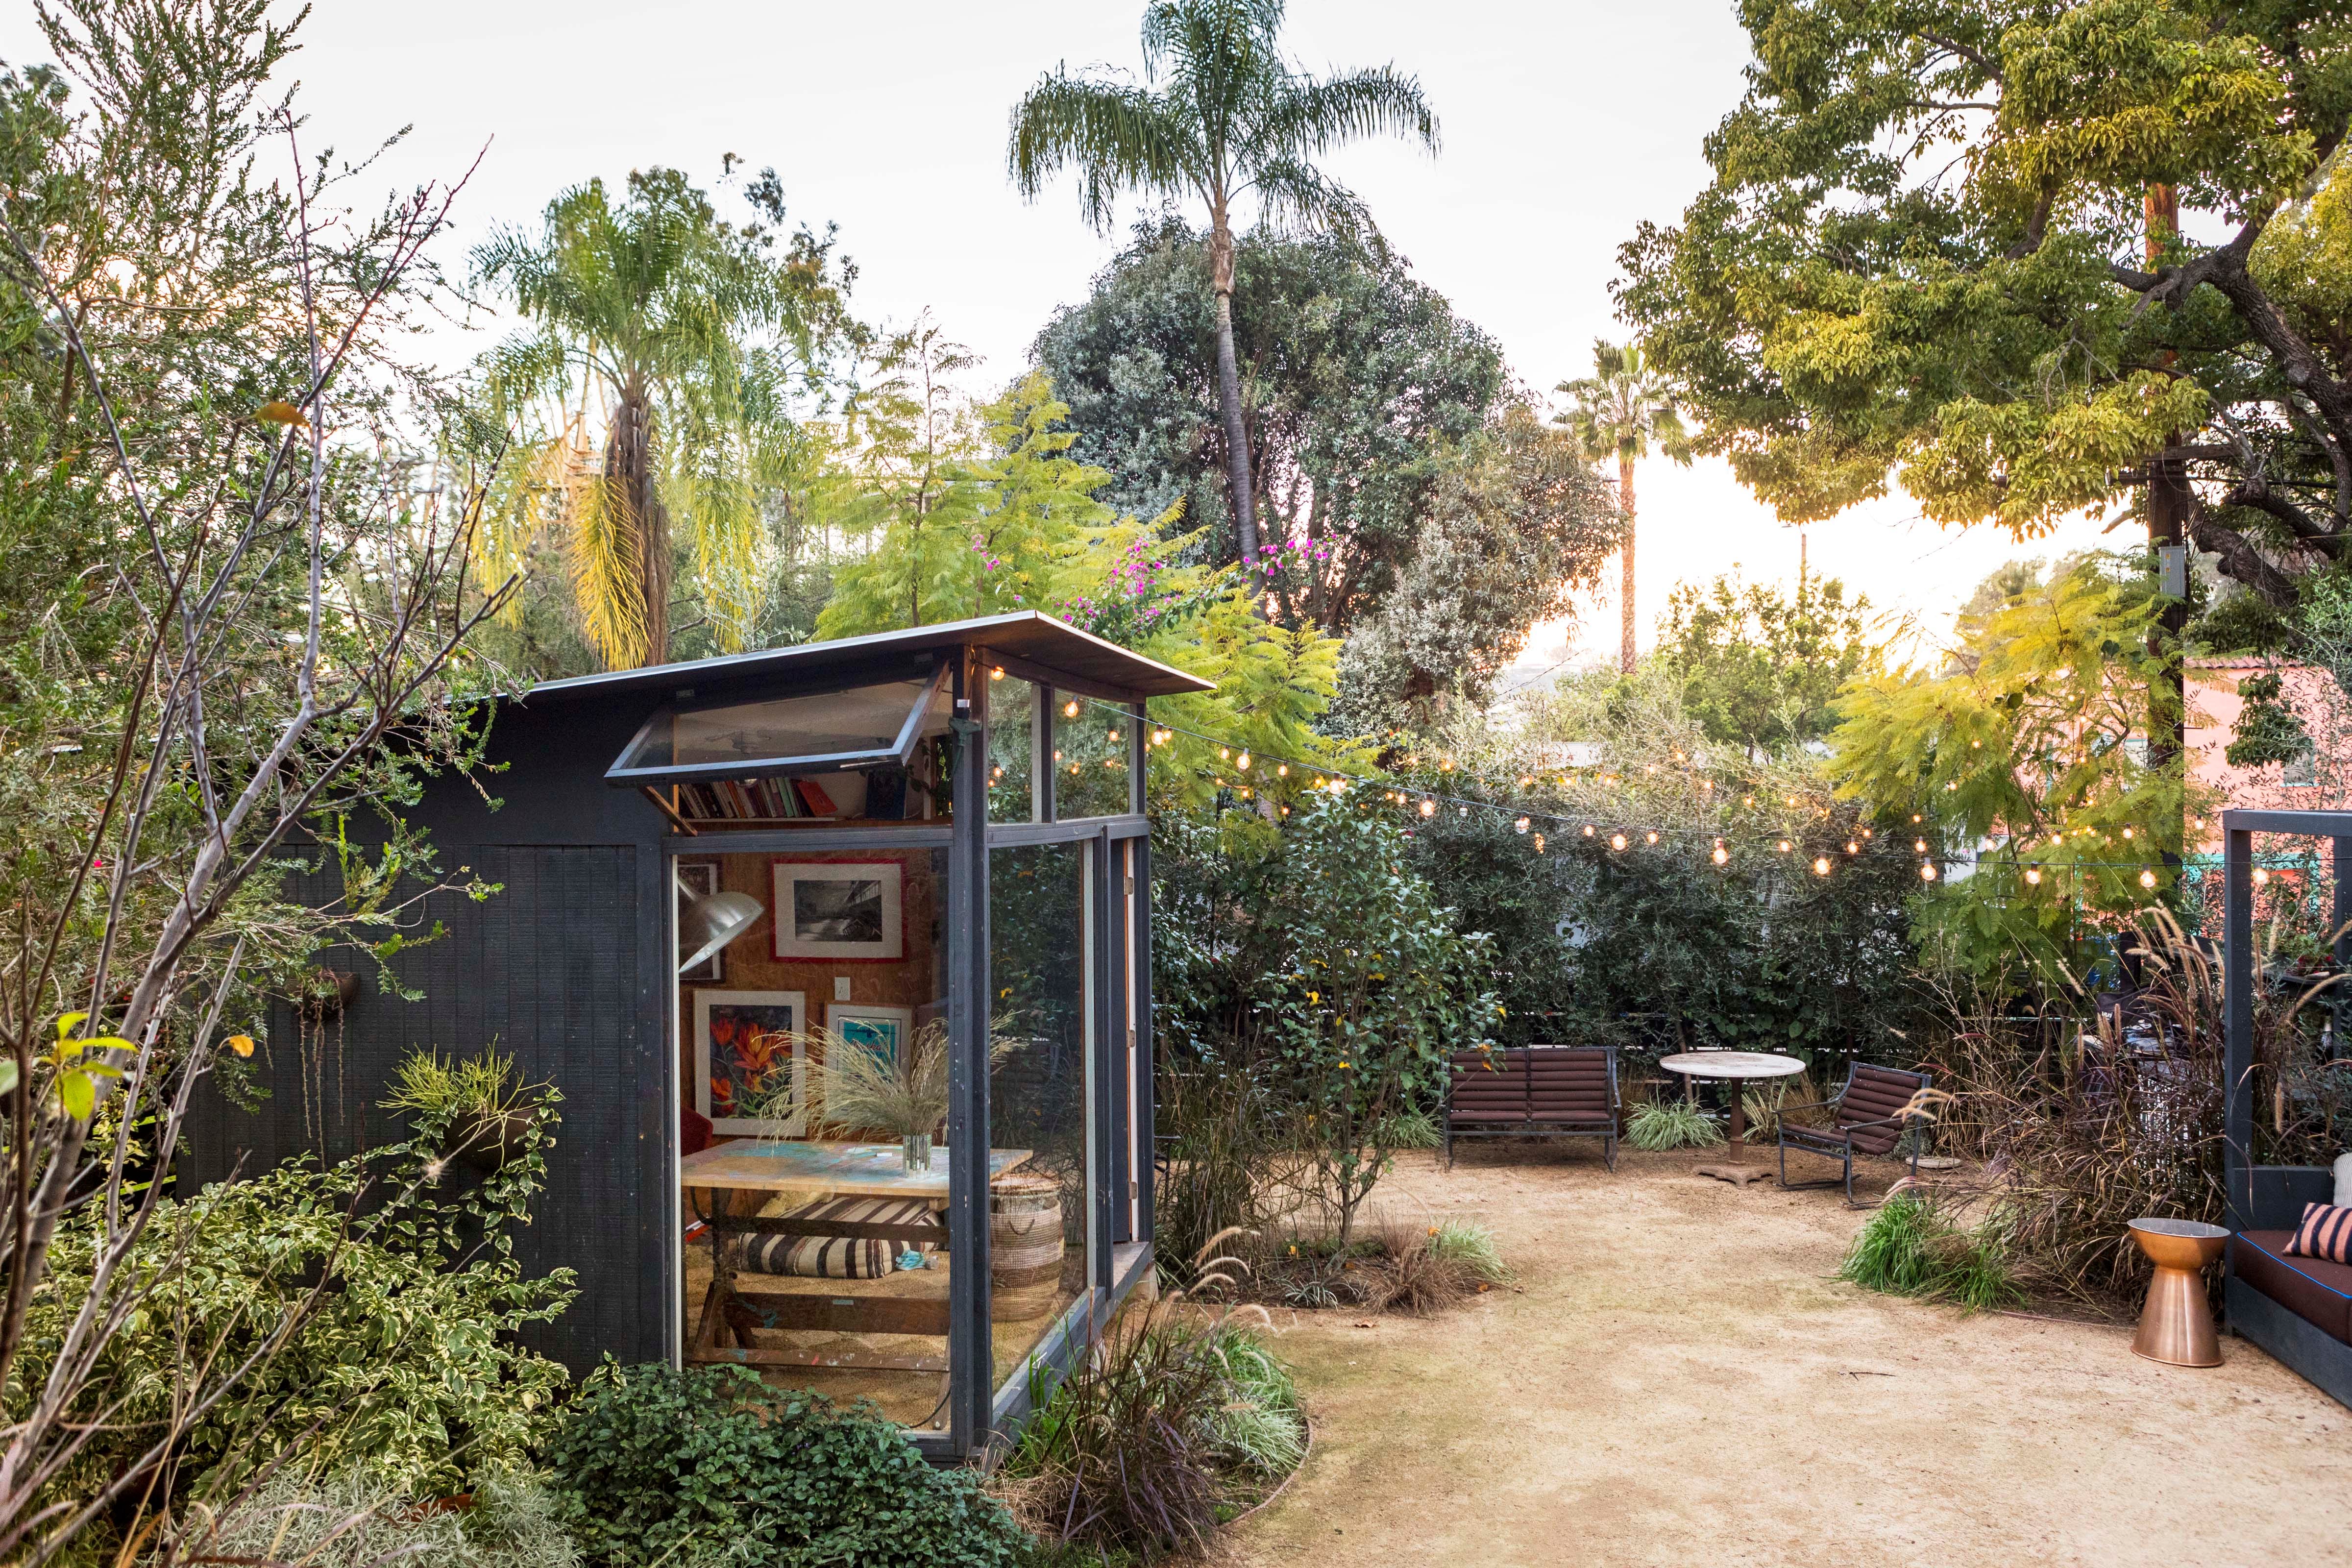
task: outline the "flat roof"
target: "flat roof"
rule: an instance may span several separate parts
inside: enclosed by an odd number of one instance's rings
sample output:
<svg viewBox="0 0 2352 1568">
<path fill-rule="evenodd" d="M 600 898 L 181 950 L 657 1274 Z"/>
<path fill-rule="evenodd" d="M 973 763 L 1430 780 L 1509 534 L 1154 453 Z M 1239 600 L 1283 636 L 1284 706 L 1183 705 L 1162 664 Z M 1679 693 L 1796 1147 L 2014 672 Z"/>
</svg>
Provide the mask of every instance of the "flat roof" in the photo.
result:
<svg viewBox="0 0 2352 1568">
<path fill-rule="evenodd" d="M 716 682 L 825 673 L 882 657 L 973 645 L 1032 666 L 1047 679 L 1058 673 L 1083 683 L 1140 698 L 1213 690 L 1215 684 L 1142 656 L 1039 612 L 1024 611 L 752 652 L 584 676 L 538 684 L 522 694 L 525 702 L 673 690 L 685 685 L 705 689 Z"/>
</svg>

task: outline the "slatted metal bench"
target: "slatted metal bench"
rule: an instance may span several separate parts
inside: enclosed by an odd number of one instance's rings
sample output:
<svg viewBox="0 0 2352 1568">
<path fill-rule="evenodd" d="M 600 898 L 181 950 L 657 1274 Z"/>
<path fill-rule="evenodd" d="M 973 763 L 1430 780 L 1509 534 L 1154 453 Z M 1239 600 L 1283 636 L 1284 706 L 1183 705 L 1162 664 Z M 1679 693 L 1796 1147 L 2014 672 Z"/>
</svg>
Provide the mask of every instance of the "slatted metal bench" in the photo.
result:
<svg viewBox="0 0 2352 1568">
<path fill-rule="evenodd" d="M 1538 1045 L 1528 1047 L 1454 1053 L 1445 1122 L 1446 1163 L 1451 1168 L 1454 1139 L 1479 1137 L 1591 1137 L 1604 1140 L 1604 1163 L 1613 1172 L 1618 1131 L 1617 1055 L 1614 1047 Z"/>
</svg>

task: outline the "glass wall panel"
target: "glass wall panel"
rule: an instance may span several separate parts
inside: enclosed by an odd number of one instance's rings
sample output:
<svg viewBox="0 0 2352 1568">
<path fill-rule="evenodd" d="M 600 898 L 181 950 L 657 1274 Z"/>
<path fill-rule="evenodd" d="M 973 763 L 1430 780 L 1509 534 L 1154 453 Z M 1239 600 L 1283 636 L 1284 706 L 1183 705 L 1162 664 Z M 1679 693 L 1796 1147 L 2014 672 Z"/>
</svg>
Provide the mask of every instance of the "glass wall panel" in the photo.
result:
<svg viewBox="0 0 2352 1568">
<path fill-rule="evenodd" d="M 992 1382 L 999 1385 L 1018 1373 L 1029 1351 L 1087 1288 L 1092 1273 L 1089 1082 L 1093 1047 L 1092 976 L 1095 952 L 1088 867 L 1092 845 L 1077 842 L 1001 848 L 992 852 L 990 877 L 992 1000 L 991 1095 Z"/>
<path fill-rule="evenodd" d="M 1028 681 L 1007 677 L 991 679 L 988 686 L 990 763 L 989 821 L 1003 823 L 1034 821 L 1035 800 L 1033 773 L 1034 757 L 1034 727 L 1037 688 Z"/>
<path fill-rule="evenodd" d="M 1065 820 L 1129 814 L 1131 810 L 1129 789 L 1131 775 L 1129 743 L 1135 721 L 1124 709 L 1102 702 L 1060 696 L 1054 717 L 1056 776 L 1056 817 Z"/>
<path fill-rule="evenodd" d="M 680 1201 L 686 1230 L 679 1280 L 688 1363 L 749 1363 L 775 1388 L 809 1387 L 842 1399 L 869 1397 L 910 1428 L 944 1430 L 949 1359 L 948 1159 L 943 1146 L 949 1039 L 945 850 L 889 848 L 806 852 L 685 854 L 675 862 L 681 968 L 677 1009 L 681 1096 Z"/>
</svg>

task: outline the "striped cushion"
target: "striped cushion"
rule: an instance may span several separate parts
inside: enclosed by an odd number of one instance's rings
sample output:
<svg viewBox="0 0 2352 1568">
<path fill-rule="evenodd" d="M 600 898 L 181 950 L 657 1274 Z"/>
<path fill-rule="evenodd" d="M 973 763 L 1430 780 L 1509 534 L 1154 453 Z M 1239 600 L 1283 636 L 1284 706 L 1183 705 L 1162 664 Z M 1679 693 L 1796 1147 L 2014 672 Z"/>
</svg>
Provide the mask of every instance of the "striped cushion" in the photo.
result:
<svg viewBox="0 0 2352 1568">
<path fill-rule="evenodd" d="M 2285 1248 L 2289 1254 L 2340 1264 L 2352 1264 L 2352 1208 L 2307 1202 L 2301 1221 Z"/>
<path fill-rule="evenodd" d="M 747 1237 L 742 1267 L 748 1271 L 792 1277 L 823 1279 L 875 1279 L 896 1269 L 898 1255 L 910 1243 L 879 1239 L 770 1235 Z M 809 1222 L 918 1226 L 931 1222 L 932 1206 L 923 1199 L 844 1197 L 817 1201 L 793 1212 L 791 1218 Z M 932 1242 L 911 1243 L 919 1252 L 929 1253 Z"/>
</svg>

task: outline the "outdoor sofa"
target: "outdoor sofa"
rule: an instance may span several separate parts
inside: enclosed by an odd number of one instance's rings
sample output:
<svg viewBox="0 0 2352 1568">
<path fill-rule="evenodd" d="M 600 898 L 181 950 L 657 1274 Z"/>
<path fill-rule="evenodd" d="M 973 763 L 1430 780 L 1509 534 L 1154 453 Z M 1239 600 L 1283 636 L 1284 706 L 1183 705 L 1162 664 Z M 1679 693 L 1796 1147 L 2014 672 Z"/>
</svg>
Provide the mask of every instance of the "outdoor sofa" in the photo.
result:
<svg viewBox="0 0 2352 1568">
<path fill-rule="evenodd" d="M 2246 1171 L 2248 1196 L 2227 1246 L 2224 1302 L 2229 1328 L 2347 1406 L 2352 1406 L 2352 1267 L 2285 1253 L 2305 1204 L 2334 1202 L 2333 1173 L 2326 1167 L 2254 1166 Z"/>
</svg>

